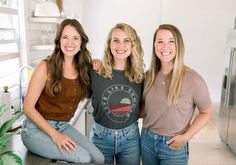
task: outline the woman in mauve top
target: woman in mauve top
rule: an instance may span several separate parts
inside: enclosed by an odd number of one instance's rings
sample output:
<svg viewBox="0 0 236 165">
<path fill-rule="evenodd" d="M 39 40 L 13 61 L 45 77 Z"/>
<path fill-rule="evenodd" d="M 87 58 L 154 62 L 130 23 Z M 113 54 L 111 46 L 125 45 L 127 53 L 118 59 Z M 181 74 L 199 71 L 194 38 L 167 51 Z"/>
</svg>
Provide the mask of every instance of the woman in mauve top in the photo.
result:
<svg viewBox="0 0 236 165">
<path fill-rule="evenodd" d="M 183 59 L 184 53 L 184 45 L 182 36 L 177 27 L 169 24 L 164 24 L 159 26 L 154 35 L 153 46 L 153 53 L 151 63 L 151 67 L 148 71 L 146 76 L 144 85 L 143 102 L 144 102 L 141 116 L 143 117 L 143 126 L 141 136 L 141 152 L 143 165 L 187 165 L 189 156 L 188 142 L 206 123 L 210 117 L 213 110 L 211 101 L 206 83 L 198 73 L 192 69 L 184 65 Z M 196 106 L 199 112 L 192 122 L 194 112 Z"/>
</svg>

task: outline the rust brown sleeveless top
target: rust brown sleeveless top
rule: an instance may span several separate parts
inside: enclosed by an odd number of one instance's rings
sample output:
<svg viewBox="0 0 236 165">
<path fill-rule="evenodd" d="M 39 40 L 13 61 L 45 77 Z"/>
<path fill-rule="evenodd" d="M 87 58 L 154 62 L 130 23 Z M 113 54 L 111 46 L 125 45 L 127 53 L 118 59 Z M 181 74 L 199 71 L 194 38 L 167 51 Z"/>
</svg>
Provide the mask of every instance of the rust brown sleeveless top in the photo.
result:
<svg viewBox="0 0 236 165">
<path fill-rule="evenodd" d="M 73 117 L 81 98 L 81 87 L 80 83 L 78 79 L 68 79 L 64 77 L 63 78 L 62 85 L 62 89 L 61 93 L 56 96 L 52 96 L 47 93 L 45 87 L 36 105 L 36 108 L 43 117 L 47 120 L 64 121 L 68 121 Z"/>
</svg>

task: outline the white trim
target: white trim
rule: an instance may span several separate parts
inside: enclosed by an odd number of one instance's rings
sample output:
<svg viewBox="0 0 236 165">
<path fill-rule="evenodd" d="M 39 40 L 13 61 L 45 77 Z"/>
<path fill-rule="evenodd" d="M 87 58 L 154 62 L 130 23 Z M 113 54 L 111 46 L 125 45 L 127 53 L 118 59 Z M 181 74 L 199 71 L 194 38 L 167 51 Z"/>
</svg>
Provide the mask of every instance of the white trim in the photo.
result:
<svg viewBox="0 0 236 165">
<path fill-rule="evenodd" d="M 52 45 L 35 45 L 31 46 L 31 49 L 34 50 L 54 50 L 54 47 L 56 46 Z"/>
<path fill-rule="evenodd" d="M 13 15 L 17 15 L 18 13 L 17 14 L 17 9 L 10 8 L 4 7 L 0 7 L 0 13 Z"/>
<path fill-rule="evenodd" d="M 15 28 L 0 28 L 0 31 L 14 31 L 15 33 Z"/>
<path fill-rule="evenodd" d="M 27 36 L 28 35 L 26 31 L 27 31 L 28 26 L 27 21 L 25 14 L 27 7 L 27 2 L 22 0 L 18 0 L 18 12 L 19 10 L 18 17 L 19 25 L 17 30 L 16 32 L 19 44 L 20 56 L 20 66 L 23 66 L 28 65 L 28 61 L 27 57 L 29 53 L 29 48 L 27 47 L 28 43 Z"/>
<path fill-rule="evenodd" d="M 51 23 L 49 24 L 53 23 L 57 24 L 61 23 L 63 19 L 58 17 L 31 17 L 30 16 L 29 21 L 33 22 L 42 23 Z"/>
<path fill-rule="evenodd" d="M 2 53 L 1 51 L 0 56 L 0 61 L 2 61 L 10 59 L 19 57 L 19 53 L 18 52 L 6 53 Z"/>
<path fill-rule="evenodd" d="M 10 40 L 0 39 L 0 44 L 14 43 L 17 43 L 17 40 L 14 39 Z"/>
</svg>

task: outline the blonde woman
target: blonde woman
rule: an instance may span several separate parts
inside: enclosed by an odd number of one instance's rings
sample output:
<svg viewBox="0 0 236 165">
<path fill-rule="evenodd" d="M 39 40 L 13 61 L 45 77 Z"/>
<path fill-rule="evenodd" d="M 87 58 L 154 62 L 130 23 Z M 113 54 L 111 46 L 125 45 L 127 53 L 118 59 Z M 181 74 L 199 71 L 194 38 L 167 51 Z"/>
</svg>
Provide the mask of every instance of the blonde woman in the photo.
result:
<svg viewBox="0 0 236 165">
<path fill-rule="evenodd" d="M 144 97 L 144 102 L 143 125 L 141 137 L 141 147 L 142 161 L 143 165 L 188 165 L 188 142 L 205 124 L 208 120 L 213 110 L 211 101 L 206 83 L 198 73 L 192 69 L 184 65 L 183 59 L 184 53 L 184 45 L 182 36 L 179 30 L 174 25 L 164 24 L 159 26 L 154 35 L 153 44 L 153 53 L 150 68 L 145 79 Z M 196 106 L 199 111 L 198 115 L 195 118 L 191 124 L 191 122 L 194 112 Z"/>
<path fill-rule="evenodd" d="M 137 121 L 139 112 L 139 105 L 142 93 L 142 82 L 144 78 L 144 71 L 143 52 L 140 40 L 135 30 L 129 25 L 122 23 L 112 28 L 108 36 L 105 48 L 103 60 L 98 72 L 94 71 L 94 70 L 90 72 L 91 79 L 92 103 L 94 110 L 93 115 L 95 121 L 92 128 L 90 136 L 92 142 L 98 147 L 105 157 L 105 163 L 110 164 L 114 163 L 119 164 L 126 164 L 139 165 L 140 161 L 140 147 L 139 149 L 140 137 Z"/>
</svg>

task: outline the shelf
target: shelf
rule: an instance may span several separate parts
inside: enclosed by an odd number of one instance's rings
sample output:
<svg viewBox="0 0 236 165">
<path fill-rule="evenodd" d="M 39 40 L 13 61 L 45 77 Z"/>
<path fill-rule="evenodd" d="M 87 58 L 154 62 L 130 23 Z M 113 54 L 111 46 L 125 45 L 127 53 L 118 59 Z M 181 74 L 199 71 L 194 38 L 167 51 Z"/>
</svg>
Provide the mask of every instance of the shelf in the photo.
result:
<svg viewBox="0 0 236 165">
<path fill-rule="evenodd" d="M 1 13 L 13 15 L 17 15 L 17 9 L 10 8 L 6 7 L 0 7 L 0 11 Z"/>
<path fill-rule="evenodd" d="M 0 44 L 4 44 L 15 43 L 18 41 L 14 39 L 4 40 L 6 39 L 4 39 L 0 39 Z"/>
<path fill-rule="evenodd" d="M 29 20 L 30 22 L 43 23 L 52 23 L 57 24 L 61 23 L 63 19 L 58 17 L 30 17 Z"/>
<path fill-rule="evenodd" d="M 17 52 L 7 52 L 9 53 L 4 52 L 0 52 L 0 61 L 7 60 L 12 58 L 16 58 L 19 57 L 19 53 Z"/>
<path fill-rule="evenodd" d="M 34 45 L 30 47 L 32 48 L 30 49 L 35 50 L 51 50 L 49 51 L 54 50 L 54 45 Z"/>
</svg>

